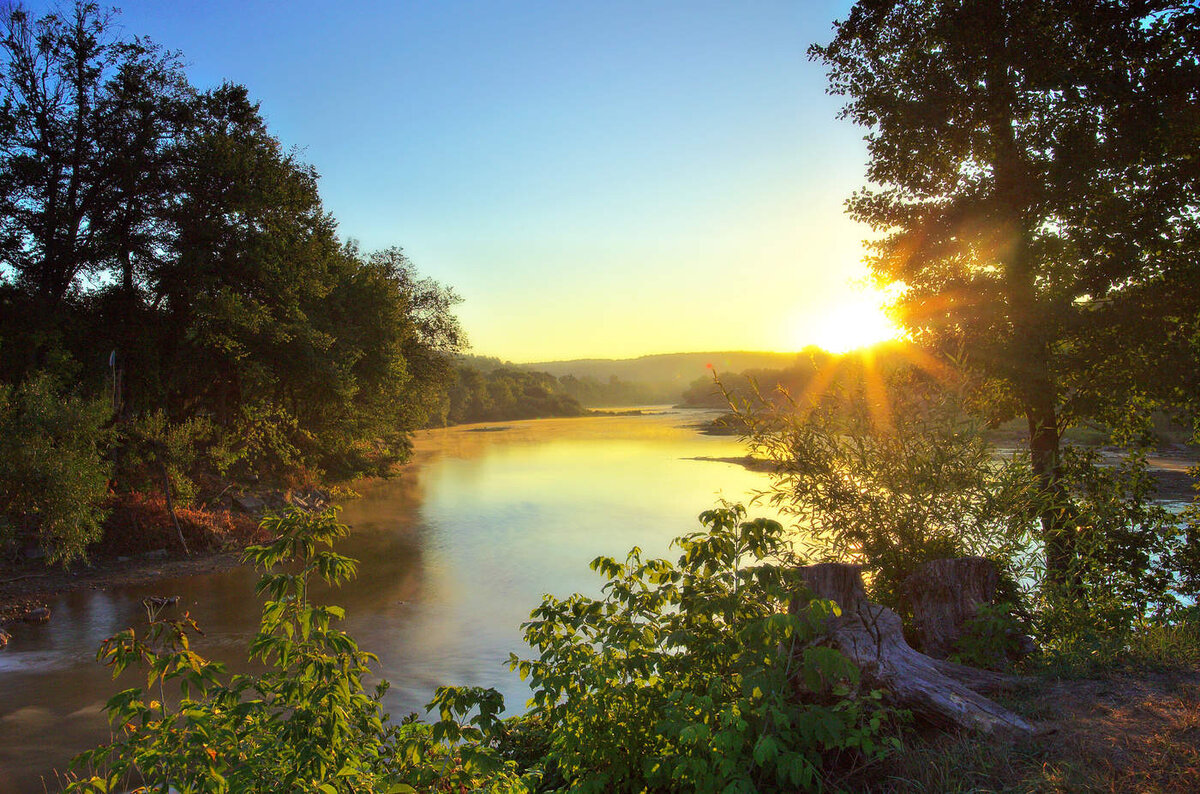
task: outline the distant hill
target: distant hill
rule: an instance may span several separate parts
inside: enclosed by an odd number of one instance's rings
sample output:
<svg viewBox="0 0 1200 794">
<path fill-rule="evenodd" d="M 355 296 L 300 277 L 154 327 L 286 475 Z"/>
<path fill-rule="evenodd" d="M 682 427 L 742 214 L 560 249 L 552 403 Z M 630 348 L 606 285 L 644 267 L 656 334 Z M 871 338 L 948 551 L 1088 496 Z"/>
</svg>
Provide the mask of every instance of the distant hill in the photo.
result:
<svg viewBox="0 0 1200 794">
<path fill-rule="evenodd" d="M 518 365 L 523 369 L 546 372 L 561 378 L 568 375 L 604 382 L 615 376 L 621 381 L 671 387 L 678 395 L 695 380 L 708 374 L 710 364 L 718 373 L 736 373 L 751 369 L 784 369 L 795 363 L 798 354 L 744 351 L 723 351 L 717 352 L 683 353 L 650 355 L 629 359 L 585 359 L 529 363 Z"/>
</svg>

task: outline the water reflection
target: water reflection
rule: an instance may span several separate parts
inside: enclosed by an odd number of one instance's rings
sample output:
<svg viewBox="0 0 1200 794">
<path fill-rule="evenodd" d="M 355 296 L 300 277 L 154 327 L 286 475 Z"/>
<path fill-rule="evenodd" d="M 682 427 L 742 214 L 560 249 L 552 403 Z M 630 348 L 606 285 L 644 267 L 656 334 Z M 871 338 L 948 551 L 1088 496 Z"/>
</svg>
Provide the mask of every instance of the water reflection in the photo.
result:
<svg viewBox="0 0 1200 794">
<path fill-rule="evenodd" d="M 485 431 L 478 426 L 421 433 L 414 460 L 397 479 L 360 484 L 361 498 L 347 502 L 342 518 L 355 529 L 340 550 L 361 560 L 359 577 L 331 597 L 347 609 L 347 630 L 380 658 L 379 673 L 393 683 L 386 705 L 395 717 L 423 707 L 439 684 L 496 686 L 511 708 L 521 708 L 529 692 L 505 664 L 510 652 L 525 654 L 519 626 L 544 593 L 598 592 L 599 579 L 586 566 L 597 554 L 621 555 L 637 544 L 649 555 L 665 554 L 671 538 L 696 528 L 695 516 L 721 496 L 741 500 L 765 483 L 763 476 L 727 463 L 691 460 L 696 457 L 734 457 L 744 454 L 735 439 L 703 436 L 689 427 L 701 418 L 692 412 L 672 411 L 652 416 L 588 418 L 505 423 L 503 430 Z M 196 649 L 238 668 L 260 615 L 250 570 L 235 570 L 140 586 L 67 594 L 51 605 L 55 619 L 43 626 L 23 628 L 17 641 L 0 655 L 0 793 L 42 790 L 36 776 L 109 735 L 99 707 L 120 687 L 137 686 L 136 677 L 115 683 L 94 658 L 97 643 L 117 630 L 145 622 L 141 599 L 149 594 L 177 594 L 207 633 Z"/>
</svg>

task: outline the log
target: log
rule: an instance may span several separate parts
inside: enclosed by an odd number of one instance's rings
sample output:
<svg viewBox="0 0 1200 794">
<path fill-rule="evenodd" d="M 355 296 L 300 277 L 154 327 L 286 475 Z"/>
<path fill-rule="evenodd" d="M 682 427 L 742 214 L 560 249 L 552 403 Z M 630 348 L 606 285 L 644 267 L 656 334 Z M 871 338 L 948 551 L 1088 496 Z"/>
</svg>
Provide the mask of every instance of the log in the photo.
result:
<svg viewBox="0 0 1200 794">
<path fill-rule="evenodd" d="M 904 595 L 912 609 L 914 622 L 918 632 L 918 647 L 926 655 L 944 660 L 954 649 L 967 622 L 976 617 L 980 606 L 992 604 L 998 584 L 998 571 L 994 561 L 981 557 L 966 557 L 930 561 L 921 566 L 903 582 Z"/>
<path fill-rule="evenodd" d="M 885 691 L 888 701 L 937 726 L 978 731 L 987 734 L 1032 736 L 1033 727 L 1024 719 L 983 696 L 979 691 L 1000 689 L 1015 679 L 934 659 L 913 649 L 904 638 L 901 618 L 893 611 L 865 599 L 860 566 L 836 563 L 826 563 L 798 569 L 813 597 L 828 600 L 846 599 L 840 616 L 828 618 L 825 643 L 839 650 L 859 667 L 864 681 Z M 792 610 L 808 608 L 806 599 L 794 598 Z"/>
</svg>

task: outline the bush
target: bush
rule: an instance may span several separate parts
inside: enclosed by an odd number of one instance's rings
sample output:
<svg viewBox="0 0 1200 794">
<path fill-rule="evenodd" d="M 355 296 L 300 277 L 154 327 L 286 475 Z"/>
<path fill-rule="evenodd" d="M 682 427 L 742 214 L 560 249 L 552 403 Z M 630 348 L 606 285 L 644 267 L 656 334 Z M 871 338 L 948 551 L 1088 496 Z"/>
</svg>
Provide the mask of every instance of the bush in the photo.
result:
<svg viewBox="0 0 1200 794">
<path fill-rule="evenodd" d="M 1037 487 L 1025 456 L 999 456 L 983 437 L 981 425 L 966 412 L 960 395 L 922 377 L 900 373 L 873 389 L 836 386 L 827 394 L 773 402 L 763 399 L 738 409 L 753 454 L 774 463 L 770 503 L 797 517 L 805 548 L 822 560 L 862 564 L 870 597 L 907 617 L 909 613 L 903 594 L 903 581 L 926 561 L 970 555 L 987 557 L 998 563 L 1005 597 L 1015 598 L 1016 582 L 1029 572 Z"/>
<path fill-rule="evenodd" d="M 789 600 L 804 591 L 777 521 L 742 521 L 744 509 L 735 505 L 701 514 L 706 530 L 676 540 L 682 554 L 676 566 L 664 560 L 644 560 L 635 547 L 623 563 L 603 556 L 591 565 L 607 579 L 604 599 L 594 600 L 577 594 L 562 601 L 548 595 L 524 627 L 526 640 L 539 654 L 537 659 L 510 662 L 534 688 L 530 716 L 547 726 L 547 763 L 571 791 L 788 791 L 820 787 L 825 767 L 840 757 L 875 758 L 889 745 L 881 735 L 888 714 L 878 706 L 880 692 L 860 692 L 858 671 L 842 654 L 814 643 L 834 605 L 813 600 L 808 609 L 788 611 Z"/>
<path fill-rule="evenodd" d="M 223 475 L 236 460 L 236 455 L 226 448 L 215 425 L 206 416 L 195 416 L 173 423 L 162 410 L 156 410 L 126 422 L 121 426 L 122 444 L 118 476 L 122 486 L 130 491 L 163 491 L 165 474 L 168 479 L 175 505 L 185 507 L 191 505 L 198 494 L 197 475 L 205 469 Z"/>
<path fill-rule="evenodd" d="M 1036 629 L 1044 650 L 1044 662 L 1060 673 L 1084 674 L 1129 658 L 1142 638 L 1170 634 L 1179 614 L 1185 614 L 1183 586 L 1193 577 L 1184 564 L 1187 551 L 1187 528 L 1181 525 L 1181 517 L 1154 501 L 1156 486 L 1148 470 L 1145 450 L 1131 450 L 1115 465 L 1104 460 L 1096 451 L 1069 447 L 1064 450 L 1064 477 L 1070 484 L 1070 502 L 1063 507 L 1072 517 L 1075 556 L 1065 584 L 1053 587 L 1044 582 L 1035 595 Z"/>
<path fill-rule="evenodd" d="M 7 533 L 11 539 L 25 530 L 34 534 L 49 563 L 68 563 L 85 556 L 87 545 L 99 538 L 106 513 L 104 507 L 111 470 L 101 457 L 110 434 L 104 427 L 111 410 L 103 400 L 89 401 L 64 392 L 50 375 L 37 372 L 17 387 L 0 384 L 0 537 Z"/>
<path fill-rule="evenodd" d="M 363 680 L 374 657 L 360 650 L 352 638 L 332 625 L 345 615 L 339 607 L 316 605 L 309 600 L 309 580 L 315 576 L 333 586 L 355 575 L 355 562 L 328 548 L 347 531 L 331 510 L 320 513 L 291 512 L 263 520 L 274 541 L 246 549 L 246 559 L 265 571 L 256 590 L 267 595 L 260 628 L 250 647 L 250 656 L 267 667 L 264 673 L 228 676 L 222 664 L 204 659 L 191 648 L 190 637 L 200 630 L 186 613 L 179 619 L 163 618 L 160 607 L 148 602 L 150 626 L 144 638 L 131 628 L 104 641 L 97 656 L 118 673 L 135 664 L 146 669 L 148 686 L 123 691 L 109 700 L 105 707 L 114 731 L 113 743 L 81 754 L 71 764 L 79 773 L 67 791 L 94 794 L 123 791 L 139 782 L 149 789 L 184 792 L 401 792 L 414 790 L 402 781 L 440 781 L 473 786 L 483 774 L 497 783 L 515 779 L 489 746 L 484 730 L 494 730 L 502 704 L 494 691 L 440 689 L 432 705 L 442 708 L 443 720 L 433 725 L 389 725 L 380 703 L 387 682 L 368 692 Z M 474 706 L 480 712 L 461 725 L 457 720 Z"/>
<path fill-rule="evenodd" d="M 867 377 L 857 390 L 842 384 L 821 395 L 778 401 L 761 400 L 739 409 L 753 453 L 774 463 L 770 500 L 781 510 L 796 516 L 807 546 L 823 559 L 863 564 L 871 597 L 908 617 L 903 581 L 926 560 L 971 555 L 989 557 L 1000 567 L 999 604 L 986 608 L 968 629 L 957 652 L 962 662 L 1001 667 L 1024 631 L 1033 631 L 1042 649 L 1041 662 L 1061 671 L 1085 671 L 1120 662 L 1143 637 L 1187 637 L 1186 631 L 1168 630 L 1186 598 L 1200 590 L 1196 505 L 1178 515 L 1156 501 L 1156 482 L 1148 470 L 1145 450 L 1134 448 L 1116 463 L 1095 450 L 1064 446 L 1062 453 L 1063 502 L 1048 506 L 1066 515 L 1074 557 L 1061 585 L 1047 579 L 1037 517 L 1047 511 L 1025 453 L 1001 454 L 986 441 L 981 425 L 965 410 L 965 401 L 951 388 L 917 374 L 898 371 L 872 387 Z M 1014 614 L 1026 625 L 1018 630 Z"/>
</svg>

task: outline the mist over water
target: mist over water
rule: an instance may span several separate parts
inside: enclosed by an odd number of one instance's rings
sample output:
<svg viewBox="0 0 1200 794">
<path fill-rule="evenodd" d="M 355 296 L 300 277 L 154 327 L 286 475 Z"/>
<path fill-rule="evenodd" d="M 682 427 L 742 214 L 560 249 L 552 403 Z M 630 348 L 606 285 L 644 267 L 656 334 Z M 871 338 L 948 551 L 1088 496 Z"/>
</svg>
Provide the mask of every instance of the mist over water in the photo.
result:
<svg viewBox="0 0 1200 794">
<path fill-rule="evenodd" d="M 698 528 L 697 515 L 720 499 L 744 502 L 767 478 L 732 464 L 693 459 L 739 457 L 746 454 L 736 438 L 703 436 L 691 427 L 712 414 L 687 410 L 658 409 L 654 415 L 589 417 L 475 425 L 423 432 L 417 438 L 414 460 L 391 480 L 360 483 L 361 498 L 346 501 L 341 518 L 353 532 L 337 549 L 360 560 L 358 578 L 327 597 L 347 610 L 346 630 L 380 659 L 377 672 L 392 683 L 384 704 L 396 719 L 411 711 L 422 711 L 437 686 L 445 684 L 494 686 L 504 694 L 509 710 L 522 710 L 529 690 L 506 665 L 509 653 L 527 654 L 519 627 L 545 593 L 599 595 L 601 580 L 587 565 L 600 554 L 621 558 L 636 544 L 648 556 L 673 556 L 670 539 Z M 130 672 L 114 683 L 108 669 L 95 661 L 96 646 L 106 637 L 126 627 L 146 624 L 141 600 L 148 595 L 177 595 L 207 635 L 193 644 L 198 653 L 226 662 L 233 671 L 246 669 L 245 650 L 258 625 L 261 601 L 252 593 L 257 573 L 241 569 L 134 586 L 67 594 L 50 604 L 53 620 L 41 626 L 24 627 L 0 656 L 0 794 L 42 790 L 38 779 L 79 751 L 109 739 L 101 705 L 118 690 L 144 684 L 144 678 Z M 773 515 L 768 509 L 751 509 L 751 515 Z"/>
</svg>

